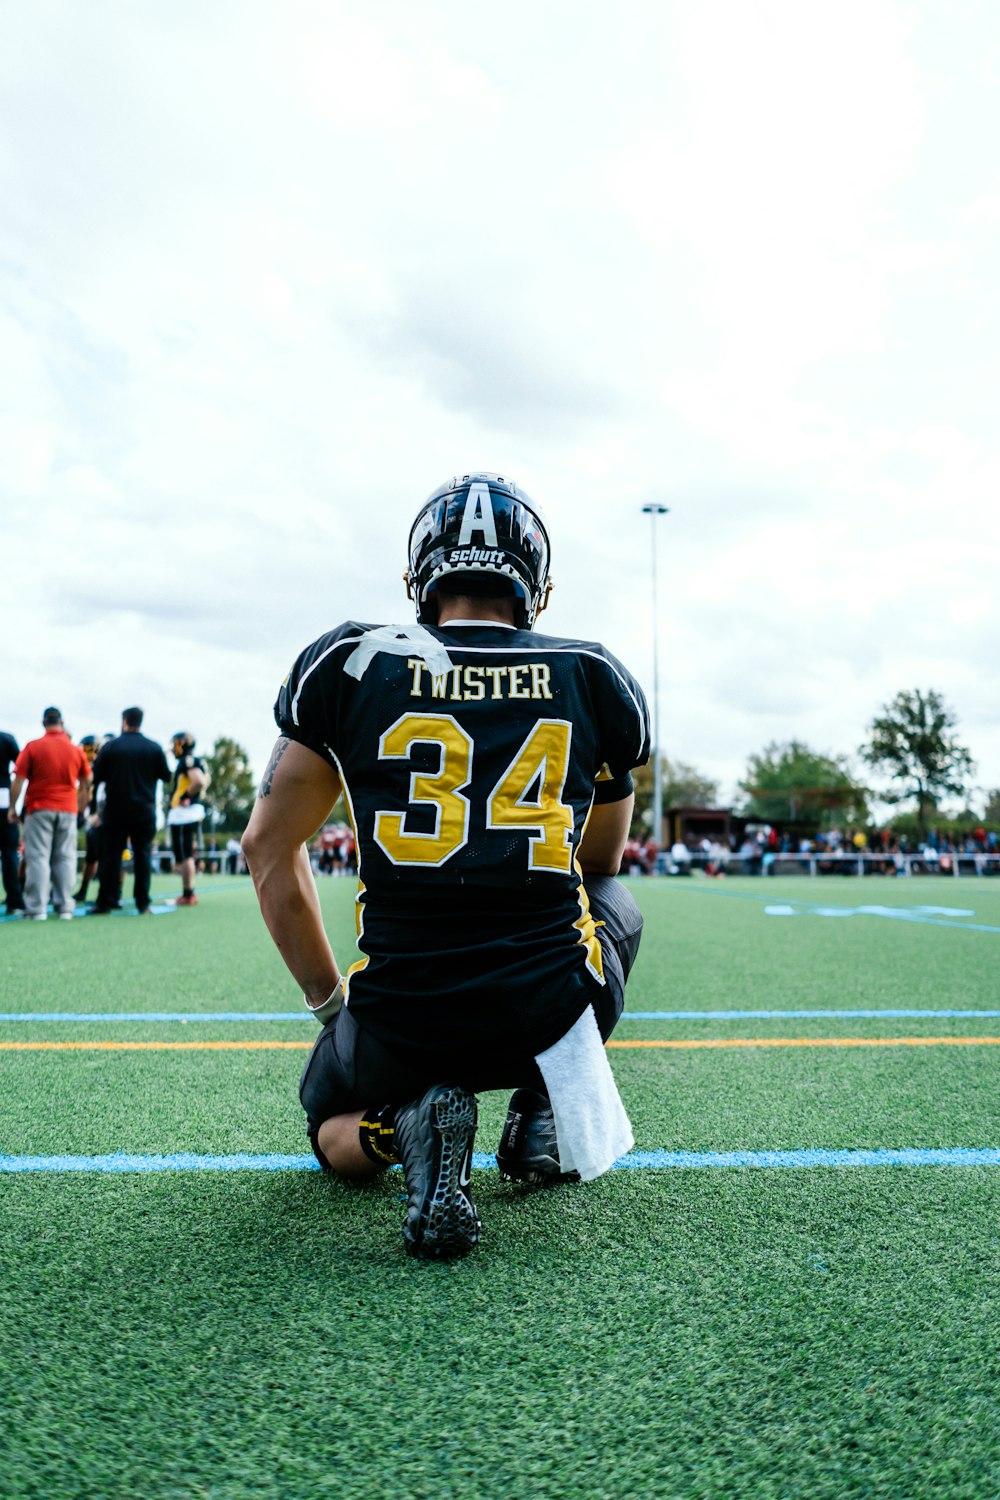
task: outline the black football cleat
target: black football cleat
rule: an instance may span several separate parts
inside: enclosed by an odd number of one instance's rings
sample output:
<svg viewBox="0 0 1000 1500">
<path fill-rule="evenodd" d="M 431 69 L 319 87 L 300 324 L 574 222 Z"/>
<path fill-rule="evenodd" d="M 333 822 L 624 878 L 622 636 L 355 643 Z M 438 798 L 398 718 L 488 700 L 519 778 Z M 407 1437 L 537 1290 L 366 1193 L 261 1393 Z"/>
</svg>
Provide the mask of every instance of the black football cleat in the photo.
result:
<svg viewBox="0 0 1000 1500">
<path fill-rule="evenodd" d="M 471 1156 L 477 1121 L 476 1096 L 455 1085 L 434 1086 L 420 1099 L 396 1111 L 394 1147 L 403 1167 L 410 1202 L 402 1231 L 407 1252 L 417 1258 L 445 1260 L 464 1256 L 478 1243 L 481 1226 L 470 1189 Z"/>
<path fill-rule="evenodd" d="M 512 1096 L 496 1157 L 501 1179 L 538 1185 L 580 1180 L 578 1171 L 561 1172 L 554 1116 L 548 1097 L 532 1089 L 520 1088 Z"/>
</svg>

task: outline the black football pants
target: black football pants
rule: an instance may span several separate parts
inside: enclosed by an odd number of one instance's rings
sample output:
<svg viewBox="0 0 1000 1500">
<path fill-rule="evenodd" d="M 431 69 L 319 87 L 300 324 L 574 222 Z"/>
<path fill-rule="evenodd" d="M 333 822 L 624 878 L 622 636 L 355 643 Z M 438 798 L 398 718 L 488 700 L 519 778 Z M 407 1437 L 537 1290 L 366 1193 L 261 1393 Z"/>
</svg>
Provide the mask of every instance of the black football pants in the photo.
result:
<svg viewBox="0 0 1000 1500">
<path fill-rule="evenodd" d="M 328 1118 L 355 1110 L 413 1100 L 441 1080 L 440 1065 L 391 1053 L 358 1025 L 349 1009 L 342 1009 L 320 1034 L 307 1061 L 300 1084 L 300 1098 L 309 1122 L 309 1134 L 314 1146 L 317 1127 Z M 638 950 L 643 918 L 628 888 L 615 877 L 587 875 L 584 879 L 591 913 L 599 924 L 606 984 L 592 1003 L 603 1041 L 608 1039 L 624 1009 L 624 988 Z M 507 1061 L 498 1067 L 491 1058 L 472 1054 L 457 1070 L 450 1064 L 447 1081 L 457 1083 L 475 1092 L 528 1086 L 545 1093 L 544 1082 L 533 1056 L 527 1053 L 517 1065 Z"/>
</svg>

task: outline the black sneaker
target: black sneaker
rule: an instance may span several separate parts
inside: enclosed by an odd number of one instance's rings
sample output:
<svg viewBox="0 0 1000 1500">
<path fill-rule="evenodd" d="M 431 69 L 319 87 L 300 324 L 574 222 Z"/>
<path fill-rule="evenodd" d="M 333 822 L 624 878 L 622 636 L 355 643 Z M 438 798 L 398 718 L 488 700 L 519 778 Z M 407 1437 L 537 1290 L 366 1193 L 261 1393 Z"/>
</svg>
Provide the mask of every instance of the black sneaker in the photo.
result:
<svg viewBox="0 0 1000 1500">
<path fill-rule="evenodd" d="M 496 1157 L 501 1178 L 538 1185 L 559 1182 L 580 1180 L 578 1171 L 561 1172 L 555 1123 L 551 1104 L 546 1096 L 532 1089 L 520 1088 L 512 1096 Z"/>
<path fill-rule="evenodd" d="M 478 1243 L 481 1226 L 470 1189 L 471 1154 L 477 1121 L 476 1097 L 462 1087 L 433 1086 L 424 1096 L 396 1112 L 394 1148 L 403 1166 L 409 1197 L 408 1214 L 402 1228 L 407 1253 L 424 1259 L 450 1259 L 464 1255 Z"/>
</svg>

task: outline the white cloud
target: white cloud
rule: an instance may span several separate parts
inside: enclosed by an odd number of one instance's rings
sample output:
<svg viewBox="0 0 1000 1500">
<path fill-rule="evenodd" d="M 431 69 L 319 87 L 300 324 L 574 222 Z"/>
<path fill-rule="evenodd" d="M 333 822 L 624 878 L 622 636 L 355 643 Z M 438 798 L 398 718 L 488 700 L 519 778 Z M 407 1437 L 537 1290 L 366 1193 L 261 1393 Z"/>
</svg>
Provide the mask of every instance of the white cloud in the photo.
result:
<svg viewBox="0 0 1000 1500">
<path fill-rule="evenodd" d="M 500 18 L 457 5 L 256 4 L 61 12 L 13 11 L 0 68 L 0 189 L 8 209 L 0 236 L 0 461 L 5 537 L 18 559 L 8 607 L 32 628 L 6 676 L 3 715 L 23 738 L 53 697 L 80 733 L 112 727 L 124 702 L 143 701 L 154 733 L 192 722 L 202 742 L 233 732 L 264 765 L 274 689 L 296 649 L 337 619 L 406 617 L 400 574 L 411 513 L 445 475 L 474 464 L 512 472 L 545 506 L 552 522 L 557 591 L 543 625 L 603 640 L 648 680 L 651 667 L 647 499 L 672 506 L 660 529 L 665 746 L 732 786 L 752 750 L 794 734 L 827 751 L 851 750 L 880 701 L 918 681 L 953 695 L 986 784 L 1000 784 L 996 670 L 997 484 L 994 221 L 997 92 L 982 61 L 1000 26 L 989 7 L 942 46 L 935 15 L 907 3 L 657 6 L 642 0 L 623 14 L 514 0 Z"/>
</svg>

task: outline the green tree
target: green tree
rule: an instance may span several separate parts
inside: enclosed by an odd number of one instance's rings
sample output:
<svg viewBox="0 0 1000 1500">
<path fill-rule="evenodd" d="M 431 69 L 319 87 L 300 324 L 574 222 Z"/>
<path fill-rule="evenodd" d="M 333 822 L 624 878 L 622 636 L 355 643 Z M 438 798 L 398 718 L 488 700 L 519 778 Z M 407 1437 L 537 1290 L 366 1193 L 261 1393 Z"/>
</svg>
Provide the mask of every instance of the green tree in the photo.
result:
<svg viewBox="0 0 1000 1500">
<path fill-rule="evenodd" d="M 218 815 L 218 826 L 224 830 L 239 833 L 243 831 L 249 818 L 255 797 L 255 785 L 247 753 L 235 740 L 220 736 L 215 742 L 212 752 L 206 758 L 206 764 L 211 776 L 211 783 L 205 797 L 206 805 Z"/>
<path fill-rule="evenodd" d="M 802 742 L 793 739 L 785 743 L 773 742 L 749 758 L 745 775 L 739 785 L 749 798 L 743 812 L 748 818 L 771 823 L 793 823 L 818 830 L 840 821 L 866 822 L 868 814 L 866 791 L 852 776 L 844 756 L 832 757 L 815 752 Z"/>
<path fill-rule="evenodd" d="M 1000 825 L 1000 788 L 994 788 L 986 793 L 983 821 L 993 825 Z"/>
<path fill-rule="evenodd" d="M 664 755 L 661 759 L 664 810 L 673 807 L 712 807 L 718 805 L 719 791 L 718 782 L 701 774 L 695 767 L 680 761 L 671 761 Z M 648 764 L 633 771 L 635 790 L 635 807 L 632 825 L 633 832 L 647 831 L 648 824 L 644 814 L 651 814 L 654 791 L 654 775 L 652 759 Z"/>
<path fill-rule="evenodd" d="M 880 795 L 889 803 L 916 800 L 919 833 L 922 838 L 926 833 L 927 812 L 936 806 L 941 795 L 962 793 L 974 769 L 971 753 L 951 734 L 957 720 L 938 692 L 915 690 L 898 692 L 868 727 L 868 737 L 859 751 L 866 763 L 896 784 Z"/>
</svg>

